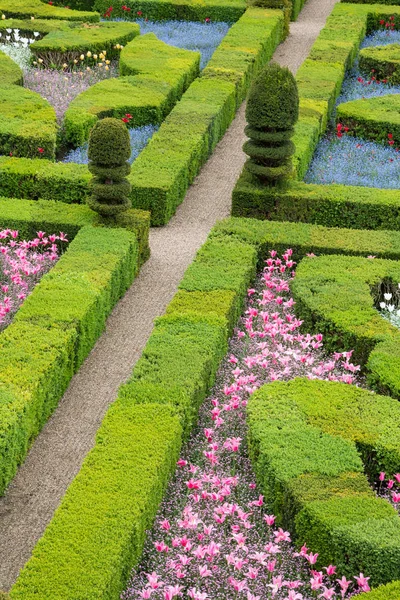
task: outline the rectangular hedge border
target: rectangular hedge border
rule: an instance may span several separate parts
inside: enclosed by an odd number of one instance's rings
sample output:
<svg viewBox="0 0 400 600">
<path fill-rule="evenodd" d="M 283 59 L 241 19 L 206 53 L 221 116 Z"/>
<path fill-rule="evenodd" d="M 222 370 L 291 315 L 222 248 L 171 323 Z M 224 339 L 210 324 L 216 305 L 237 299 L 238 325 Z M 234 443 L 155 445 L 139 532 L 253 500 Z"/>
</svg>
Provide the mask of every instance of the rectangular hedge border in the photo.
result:
<svg viewBox="0 0 400 600">
<path fill-rule="evenodd" d="M 186 272 L 179 290 L 168 307 L 165 316 L 157 319 L 154 330 L 128 382 L 120 388 L 118 398 L 107 414 L 97 434 L 95 447 L 88 455 L 80 472 L 66 493 L 50 524 L 10 593 L 11 600 L 32 600 L 51 596 L 55 600 L 96 599 L 116 600 L 128 578 L 130 568 L 138 563 L 144 541 L 145 531 L 153 521 L 166 484 L 175 467 L 183 436 L 187 436 L 196 418 L 198 408 L 212 385 L 218 365 L 226 350 L 228 337 L 243 307 L 247 288 L 254 278 L 257 262 L 261 265 L 268 249 L 285 250 L 292 246 L 296 260 L 310 252 L 335 254 L 340 252 L 366 256 L 371 253 L 386 258 L 400 259 L 400 233 L 385 231 L 370 232 L 327 228 L 305 224 L 279 223 L 230 218 L 218 223 Z M 152 425 L 157 415 L 168 422 Z M 158 427 L 162 433 L 163 445 L 160 441 Z M 120 484 L 124 476 L 129 485 Z"/>
<path fill-rule="evenodd" d="M 53 234 L 61 229 L 72 239 L 67 250 L 49 273 L 45 275 L 18 311 L 12 323 L 0 335 L 0 495 L 4 492 L 25 457 L 30 445 L 59 402 L 71 379 L 87 356 L 104 328 L 106 320 L 112 309 L 128 288 L 138 273 L 141 262 L 148 254 L 147 241 L 149 214 L 133 211 L 120 222 L 121 227 L 111 228 L 98 226 L 97 215 L 85 207 L 17 200 L 13 206 L 8 200 L 0 199 L 0 227 L 17 228 L 23 237 L 29 238 L 41 229 Z"/>
<path fill-rule="evenodd" d="M 283 37 L 283 11 L 257 8 L 249 8 L 228 33 L 214 54 L 209 64 L 198 79 L 194 81 L 133 165 L 129 179 L 132 186 L 131 198 L 133 207 L 152 211 L 152 225 L 162 225 L 168 222 L 183 199 L 190 184 L 210 155 L 233 119 L 236 111 L 245 96 L 252 78 L 270 58 Z M 83 202 L 88 193 L 89 172 L 85 165 L 52 163 L 48 161 L 0 157 L 0 193 L 13 197 L 22 197 L 50 199 L 68 202 Z"/>
<path fill-rule="evenodd" d="M 379 26 L 379 21 L 393 14 L 400 15 L 400 7 L 387 6 L 376 4 L 337 4 L 333 10 L 310 52 L 309 56 L 297 72 L 296 79 L 298 84 L 300 104 L 300 115 L 293 140 L 296 146 L 294 165 L 298 179 L 303 179 L 319 140 L 325 130 L 341 88 L 346 69 L 352 65 L 362 40 L 366 34 Z M 299 181 L 289 183 L 288 188 L 279 190 L 262 186 L 254 177 L 243 171 L 232 194 L 232 214 L 236 216 L 306 221 L 313 223 L 362 228 L 367 224 L 367 228 L 380 228 L 382 221 L 378 213 L 381 206 L 397 221 L 400 196 L 398 190 L 385 190 L 352 186 L 307 184 Z M 350 226 L 347 220 L 351 212 Z"/>
</svg>

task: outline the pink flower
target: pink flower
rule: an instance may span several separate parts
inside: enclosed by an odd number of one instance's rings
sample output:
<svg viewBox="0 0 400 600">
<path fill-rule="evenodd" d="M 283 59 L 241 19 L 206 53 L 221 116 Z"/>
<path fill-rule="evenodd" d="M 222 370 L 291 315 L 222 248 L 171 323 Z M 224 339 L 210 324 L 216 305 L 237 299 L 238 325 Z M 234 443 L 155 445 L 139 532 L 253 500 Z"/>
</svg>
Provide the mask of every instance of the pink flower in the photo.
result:
<svg viewBox="0 0 400 600">
<path fill-rule="evenodd" d="M 370 589 L 368 583 L 369 577 L 364 577 L 363 573 L 360 573 L 358 577 L 356 575 L 355 578 L 360 589 L 364 592 L 370 591 Z"/>
</svg>

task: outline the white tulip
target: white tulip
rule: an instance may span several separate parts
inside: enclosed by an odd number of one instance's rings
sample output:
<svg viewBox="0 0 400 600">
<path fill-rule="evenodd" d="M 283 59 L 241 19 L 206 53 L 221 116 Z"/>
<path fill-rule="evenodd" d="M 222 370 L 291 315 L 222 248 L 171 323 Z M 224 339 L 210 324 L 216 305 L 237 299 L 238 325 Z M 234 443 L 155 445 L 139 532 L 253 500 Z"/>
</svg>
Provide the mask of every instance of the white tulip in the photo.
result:
<svg viewBox="0 0 400 600">
<path fill-rule="evenodd" d="M 385 300 L 390 300 L 392 298 L 392 294 L 390 293 L 385 293 L 384 296 Z"/>
<path fill-rule="evenodd" d="M 385 302 L 381 302 L 380 304 L 380 308 L 383 309 L 387 308 L 386 307 L 386 306 Z"/>
<path fill-rule="evenodd" d="M 388 308 L 389 312 L 393 312 L 395 307 L 395 306 L 391 304 L 387 306 L 389 307 Z"/>
</svg>

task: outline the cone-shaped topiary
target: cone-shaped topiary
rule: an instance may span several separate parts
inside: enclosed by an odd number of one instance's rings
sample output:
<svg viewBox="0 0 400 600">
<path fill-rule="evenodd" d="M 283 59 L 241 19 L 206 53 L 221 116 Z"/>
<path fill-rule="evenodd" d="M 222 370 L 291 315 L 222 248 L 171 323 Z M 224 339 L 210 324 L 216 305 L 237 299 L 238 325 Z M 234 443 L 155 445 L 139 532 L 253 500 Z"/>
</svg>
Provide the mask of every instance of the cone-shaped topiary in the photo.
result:
<svg viewBox="0 0 400 600">
<path fill-rule="evenodd" d="M 126 177 L 130 172 L 130 165 L 126 162 L 129 158 L 131 153 L 130 138 L 126 125 L 120 120 L 113 118 L 106 118 L 97 122 L 90 133 L 88 152 L 89 162 L 88 169 L 94 176 L 91 182 L 91 195 L 88 200 L 89 206 L 103 216 L 112 217 L 123 211 L 127 210 L 131 205 L 129 197 L 131 186 Z"/>
<path fill-rule="evenodd" d="M 248 124 L 244 131 L 250 139 L 243 145 L 243 151 L 250 156 L 244 167 L 263 182 L 272 185 L 288 179 L 292 172 L 292 162 L 291 158 L 295 149 L 293 143 L 290 139 L 294 132 L 294 126 L 298 118 L 299 108 L 298 92 L 296 82 L 291 72 L 275 63 L 271 63 L 261 71 L 255 80 L 250 90 L 246 110 L 246 117 Z"/>
</svg>

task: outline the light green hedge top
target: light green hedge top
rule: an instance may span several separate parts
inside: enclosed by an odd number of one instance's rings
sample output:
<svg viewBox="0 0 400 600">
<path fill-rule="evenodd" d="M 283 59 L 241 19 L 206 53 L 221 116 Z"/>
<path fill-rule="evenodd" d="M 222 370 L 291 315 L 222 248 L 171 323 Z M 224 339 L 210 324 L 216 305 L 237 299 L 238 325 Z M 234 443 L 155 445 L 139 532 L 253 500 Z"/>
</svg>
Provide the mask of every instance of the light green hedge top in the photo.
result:
<svg viewBox="0 0 400 600">
<path fill-rule="evenodd" d="M 1 85 L 5 84 L 22 85 L 23 83 L 23 74 L 21 69 L 9 56 L 4 53 L 0 51 L 0 65 L 1 81 Z"/>
<path fill-rule="evenodd" d="M 39 0 L 0 0 L 0 13 L 5 14 L 7 18 L 29 19 L 32 17 L 44 19 L 58 19 L 74 21 L 99 22 L 100 16 L 97 12 L 83 11 L 77 11 L 45 4 Z"/>
</svg>

